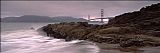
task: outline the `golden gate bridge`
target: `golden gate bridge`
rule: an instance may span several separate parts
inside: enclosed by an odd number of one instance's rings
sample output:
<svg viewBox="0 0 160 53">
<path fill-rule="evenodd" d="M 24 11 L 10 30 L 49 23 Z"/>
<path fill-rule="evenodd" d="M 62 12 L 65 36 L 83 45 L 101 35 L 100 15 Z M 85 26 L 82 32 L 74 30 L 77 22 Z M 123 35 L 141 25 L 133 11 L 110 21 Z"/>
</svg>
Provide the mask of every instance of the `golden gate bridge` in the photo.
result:
<svg viewBox="0 0 160 53">
<path fill-rule="evenodd" d="M 88 19 L 89 21 L 93 20 L 97 20 L 100 19 L 100 22 L 103 23 L 104 23 L 104 19 L 108 19 L 109 20 L 113 18 L 114 17 L 104 17 L 104 9 L 101 9 L 101 16 L 98 18 L 90 19 L 90 15 L 88 15 Z"/>
</svg>

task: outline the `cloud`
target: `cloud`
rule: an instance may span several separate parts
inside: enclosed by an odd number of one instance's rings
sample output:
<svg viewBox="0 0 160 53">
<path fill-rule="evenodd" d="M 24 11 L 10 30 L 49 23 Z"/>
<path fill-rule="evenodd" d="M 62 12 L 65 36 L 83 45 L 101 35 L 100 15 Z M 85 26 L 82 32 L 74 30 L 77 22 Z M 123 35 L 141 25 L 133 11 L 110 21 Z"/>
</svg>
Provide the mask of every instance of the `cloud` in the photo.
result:
<svg viewBox="0 0 160 53">
<path fill-rule="evenodd" d="M 148 5 L 150 5 L 154 3 L 158 3 L 160 1 L 2 1 L 1 4 L 1 15 L 2 17 L 9 16 L 14 16 L 29 15 L 33 15 L 50 16 L 65 16 L 82 17 L 86 17 L 88 14 L 92 16 L 93 17 L 99 17 L 100 13 L 100 9 L 102 9 L 102 7 L 105 11 L 105 16 L 114 16 L 127 12 L 138 10 L 142 7 Z"/>
</svg>

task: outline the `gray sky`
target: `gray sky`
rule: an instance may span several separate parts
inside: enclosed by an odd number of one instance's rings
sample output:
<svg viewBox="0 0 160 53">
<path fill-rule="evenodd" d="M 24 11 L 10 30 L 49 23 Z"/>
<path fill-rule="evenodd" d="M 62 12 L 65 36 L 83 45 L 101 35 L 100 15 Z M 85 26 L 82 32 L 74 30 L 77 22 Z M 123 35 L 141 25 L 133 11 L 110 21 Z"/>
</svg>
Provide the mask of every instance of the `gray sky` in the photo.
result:
<svg viewBox="0 0 160 53">
<path fill-rule="evenodd" d="M 136 11 L 143 7 L 144 6 L 150 5 L 154 3 L 158 3 L 159 2 L 160 4 L 160 1 L 1 1 L 1 17 L 16 16 L 29 15 L 33 15 L 50 16 L 65 16 L 82 17 L 87 17 L 88 14 L 89 16 L 90 14 L 91 18 L 99 17 L 100 15 L 100 9 L 104 9 L 105 15 L 105 17 L 110 16 L 114 16 L 122 14 L 128 12 Z"/>
</svg>

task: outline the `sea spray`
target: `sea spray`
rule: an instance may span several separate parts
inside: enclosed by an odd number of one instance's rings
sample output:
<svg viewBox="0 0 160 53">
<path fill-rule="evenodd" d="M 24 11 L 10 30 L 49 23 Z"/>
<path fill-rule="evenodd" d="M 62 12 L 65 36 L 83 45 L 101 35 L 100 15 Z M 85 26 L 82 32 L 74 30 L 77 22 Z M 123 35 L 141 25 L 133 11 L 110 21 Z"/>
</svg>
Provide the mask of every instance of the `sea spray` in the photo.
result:
<svg viewBox="0 0 160 53">
<path fill-rule="evenodd" d="M 61 39 L 57 39 L 50 37 L 44 36 L 40 34 L 35 30 L 15 30 L 13 31 L 8 31 L 2 32 L 1 37 L 1 41 L 2 39 L 1 43 L 2 49 L 1 53 L 54 53 L 52 52 L 57 53 L 98 53 L 99 50 L 97 46 L 96 45 L 88 44 L 86 42 L 81 42 L 84 40 L 75 40 L 67 42 L 65 40 Z M 78 44 L 80 43 L 86 43 L 87 44 Z"/>
</svg>

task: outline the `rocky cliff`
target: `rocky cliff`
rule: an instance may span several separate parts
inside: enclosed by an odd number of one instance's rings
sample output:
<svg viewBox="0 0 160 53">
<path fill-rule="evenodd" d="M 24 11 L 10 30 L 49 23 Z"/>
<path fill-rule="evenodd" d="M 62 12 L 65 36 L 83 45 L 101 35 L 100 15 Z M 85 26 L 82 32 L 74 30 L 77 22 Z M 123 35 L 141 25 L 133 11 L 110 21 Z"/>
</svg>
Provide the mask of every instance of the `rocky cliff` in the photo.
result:
<svg viewBox="0 0 160 53">
<path fill-rule="evenodd" d="M 154 46 L 160 46 L 160 27 L 160 3 L 156 4 L 149 6 L 143 8 L 139 11 L 128 13 L 127 13 L 117 16 L 111 20 L 110 20 L 108 24 L 101 25 L 97 25 L 89 24 L 86 22 L 76 22 L 65 23 L 53 24 L 49 24 L 46 26 L 42 27 L 42 30 L 47 33 L 47 36 L 61 39 L 65 39 L 67 41 L 78 39 L 81 40 L 86 40 L 95 42 L 100 43 L 114 44 L 118 44 L 121 47 L 137 47 Z"/>
<path fill-rule="evenodd" d="M 140 11 L 131 12 L 129 13 L 125 13 L 121 15 L 117 16 L 113 19 L 109 20 L 109 24 L 108 22 L 109 25 L 120 26 L 133 26 L 143 30 L 153 30 L 160 31 L 160 3 L 156 4 L 152 4 L 151 6 L 147 6 L 140 9 Z"/>
</svg>

